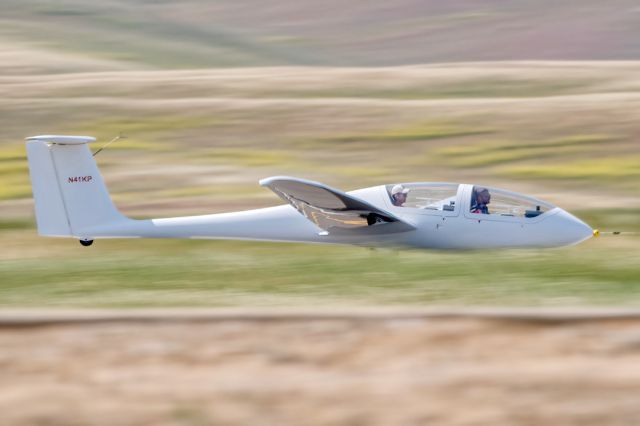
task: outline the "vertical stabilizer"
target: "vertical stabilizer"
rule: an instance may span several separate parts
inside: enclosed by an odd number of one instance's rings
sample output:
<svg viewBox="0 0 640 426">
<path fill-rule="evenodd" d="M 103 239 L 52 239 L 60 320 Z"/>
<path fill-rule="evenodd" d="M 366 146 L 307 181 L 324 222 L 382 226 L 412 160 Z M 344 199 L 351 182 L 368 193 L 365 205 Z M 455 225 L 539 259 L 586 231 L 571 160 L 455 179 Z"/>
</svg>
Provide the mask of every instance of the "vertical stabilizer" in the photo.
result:
<svg viewBox="0 0 640 426">
<path fill-rule="evenodd" d="M 38 233 L 47 236 L 71 236 L 81 238 L 91 237 L 85 231 L 99 225 L 104 225 L 126 219 L 114 206 L 88 145 L 95 138 L 83 136 L 56 136 L 49 135 L 27 138 L 27 152 L 33 191 Z"/>
</svg>

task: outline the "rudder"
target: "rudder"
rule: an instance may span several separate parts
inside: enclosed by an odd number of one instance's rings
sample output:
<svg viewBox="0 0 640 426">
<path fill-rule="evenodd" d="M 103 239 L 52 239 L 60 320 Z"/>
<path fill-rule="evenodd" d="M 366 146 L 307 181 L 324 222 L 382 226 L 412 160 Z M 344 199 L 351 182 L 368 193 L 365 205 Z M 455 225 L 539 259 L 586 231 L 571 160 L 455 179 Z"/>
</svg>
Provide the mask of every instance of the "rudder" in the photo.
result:
<svg viewBox="0 0 640 426">
<path fill-rule="evenodd" d="M 126 219 L 114 206 L 88 145 L 96 139 L 85 136 L 64 136 L 47 135 L 27 138 L 27 153 L 32 184 L 38 233 L 44 236 L 71 236 L 79 238 L 91 237 L 88 233 L 92 227 Z"/>
</svg>

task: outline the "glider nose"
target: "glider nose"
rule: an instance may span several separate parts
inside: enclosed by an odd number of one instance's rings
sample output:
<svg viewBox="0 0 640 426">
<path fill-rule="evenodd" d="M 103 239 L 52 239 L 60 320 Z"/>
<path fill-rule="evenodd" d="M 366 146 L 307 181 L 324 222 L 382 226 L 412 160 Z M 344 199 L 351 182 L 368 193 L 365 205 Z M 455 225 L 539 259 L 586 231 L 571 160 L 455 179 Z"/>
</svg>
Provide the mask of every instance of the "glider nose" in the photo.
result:
<svg viewBox="0 0 640 426">
<path fill-rule="evenodd" d="M 567 245 L 577 244 L 594 236 L 595 232 L 589 225 L 575 216 L 562 209 L 558 215 L 558 216 L 562 222 L 562 234 Z"/>
</svg>

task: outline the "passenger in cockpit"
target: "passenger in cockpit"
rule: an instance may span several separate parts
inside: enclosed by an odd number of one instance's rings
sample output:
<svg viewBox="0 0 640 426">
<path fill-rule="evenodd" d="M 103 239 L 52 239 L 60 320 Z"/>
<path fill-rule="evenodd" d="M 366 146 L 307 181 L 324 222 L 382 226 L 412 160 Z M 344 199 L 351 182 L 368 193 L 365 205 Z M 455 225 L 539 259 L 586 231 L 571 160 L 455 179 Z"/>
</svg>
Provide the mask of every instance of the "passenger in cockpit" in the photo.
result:
<svg viewBox="0 0 640 426">
<path fill-rule="evenodd" d="M 490 214 L 487 206 L 490 202 L 491 196 L 488 189 L 479 187 L 474 187 L 471 203 L 471 213 L 484 214 Z"/>
<path fill-rule="evenodd" d="M 407 199 L 407 195 L 410 190 L 409 188 L 404 188 L 401 184 L 396 184 L 391 191 L 391 196 L 392 202 L 394 206 L 402 207 L 404 203 L 405 203 Z"/>
</svg>

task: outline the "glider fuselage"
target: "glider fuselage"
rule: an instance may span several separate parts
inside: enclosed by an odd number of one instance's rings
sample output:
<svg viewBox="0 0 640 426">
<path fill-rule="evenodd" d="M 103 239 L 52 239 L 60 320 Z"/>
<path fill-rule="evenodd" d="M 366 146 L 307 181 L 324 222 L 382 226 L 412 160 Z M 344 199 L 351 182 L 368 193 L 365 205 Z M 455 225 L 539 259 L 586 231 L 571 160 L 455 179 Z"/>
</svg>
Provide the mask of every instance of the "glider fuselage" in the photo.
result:
<svg viewBox="0 0 640 426">
<path fill-rule="evenodd" d="M 291 204 L 245 211 L 195 216 L 141 220 L 126 219 L 107 225 L 85 230 L 88 238 L 112 238 L 136 236 L 146 238 L 238 239 L 247 240 L 341 244 L 439 249 L 471 249 L 521 247 L 552 247 L 576 244 L 592 236 L 592 229 L 576 217 L 556 207 L 535 218 L 524 218 L 475 214 L 469 212 L 469 202 L 465 203 L 465 196 L 471 193 L 472 185 L 460 185 L 455 204 L 460 207 L 451 211 L 433 210 L 394 206 L 389 200 L 385 186 L 378 186 L 352 191 L 347 193 L 394 214 L 415 228 L 407 231 L 388 233 L 380 233 L 375 226 L 356 232 L 325 232 L 303 216 Z"/>
</svg>

